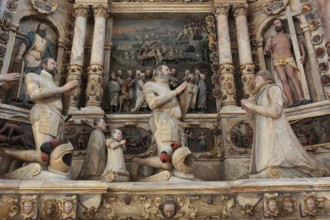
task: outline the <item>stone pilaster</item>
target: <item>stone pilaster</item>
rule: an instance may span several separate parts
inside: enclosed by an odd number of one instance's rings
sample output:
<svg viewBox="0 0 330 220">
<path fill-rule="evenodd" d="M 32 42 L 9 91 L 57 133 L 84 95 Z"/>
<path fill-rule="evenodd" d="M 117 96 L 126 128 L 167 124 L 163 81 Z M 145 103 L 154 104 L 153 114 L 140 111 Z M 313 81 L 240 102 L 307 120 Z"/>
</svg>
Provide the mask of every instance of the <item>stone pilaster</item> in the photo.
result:
<svg viewBox="0 0 330 220">
<path fill-rule="evenodd" d="M 219 63 L 220 69 L 219 67 L 220 79 L 220 88 L 222 100 L 222 106 L 236 106 L 236 94 L 234 74 L 234 68 L 232 60 L 231 46 L 230 39 L 228 20 L 228 16 L 230 5 L 228 4 L 220 4 L 215 5 L 215 9 L 214 12 L 216 17 L 217 25 L 218 48 L 219 56 Z"/>
<path fill-rule="evenodd" d="M 103 76 L 104 54 L 105 38 L 106 24 L 106 20 L 109 15 L 109 11 L 108 6 L 100 4 L 93 6 L 93 10 L 95 22 L 94 28 L 92 48 L 91 57 L 91 64 L 88 68 L 88 80 L 86 92 L 86 107 L 95 107 L 100 108 L 103 93 L 102 84 Z"/>
<path fill-rule="evenodd" d="M 67 81 L 76 80 L 79 82 L 79 88 L 77 88 L 71 96 L 70 101 L 70 109 L 78 109 L 78 107 L 81 91 L 81 76 L 83 73 L 83 67 L 84 53 L 85 45 L 86 27 L 87 19 L 90 15 L 88 6 L 79 4 L 74 6 L 75 20 L 74 32 L 72 48 L 71 53 L 70 64 L 68 68 L 68 74 Z"/>
<path fill-rule="evenodd" d="M 253 88 L 254 74 L 255 68 L 253 64 L 252 54 L 248 29 L 247 16 L 247 12 L 248 4 L 241 4 L 233 6 L 233 7 L 237 33 L 238 48 L 239 54 L 240 68 L 242 76 L 243 87 L 244 97 L 247 98 L 253 96 Z"/>
</svg>

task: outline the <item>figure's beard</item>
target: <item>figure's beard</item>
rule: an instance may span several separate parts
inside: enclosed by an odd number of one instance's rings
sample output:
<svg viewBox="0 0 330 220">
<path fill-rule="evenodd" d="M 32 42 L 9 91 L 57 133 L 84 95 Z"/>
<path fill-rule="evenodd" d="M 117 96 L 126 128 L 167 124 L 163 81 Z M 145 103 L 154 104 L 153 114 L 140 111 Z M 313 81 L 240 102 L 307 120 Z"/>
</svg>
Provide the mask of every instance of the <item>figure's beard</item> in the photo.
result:
<svg viewBox="0 0 330 220">
<path fill-rule="evenodd" d="M 166 75 L 162 73 L 156 78 L 164 80 L 169 81 L 170 77 L 170 75 Z"/>
<path fill-rule="evenodd" d="M 38 29 L 37 34 L 41 36 L 43 38 L 47 37 L 46 36 L 46 30 L 42 30 Z"/>
<path fill-rule="evenodd" d="M 275 28 L 276 32 L 281 32 L 283 29 L 283 25 L 281 26 L 276 26 Z"/>
<path fill-rule="evenodd" d="M 58 72 L 56 68 L 55 68 L 52 70 L 51 70 L 46 67 L 45 70 L 46 71 L 52 75 L 53 76 L 55 76 L 57 73 Z"/>
</svg>

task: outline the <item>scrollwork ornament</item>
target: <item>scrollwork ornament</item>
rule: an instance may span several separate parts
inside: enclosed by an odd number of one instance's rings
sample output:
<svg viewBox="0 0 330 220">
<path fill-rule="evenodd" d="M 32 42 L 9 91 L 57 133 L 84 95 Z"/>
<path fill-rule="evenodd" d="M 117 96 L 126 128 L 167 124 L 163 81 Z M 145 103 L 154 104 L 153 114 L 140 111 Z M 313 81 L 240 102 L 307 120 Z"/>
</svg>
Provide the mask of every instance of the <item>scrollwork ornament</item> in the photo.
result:
<svg viewBox="0 0 330 220">
<path fill-rule="evenodd" d="M 240 16 L 247 16 L 247 12 L 248 4 L 241 4 L 233 6 L 234 14 L 235 17 Z"/>
<path fill-rule="evenodd" d="M 88 17 L 90 16 L 90 12 L 89 7 L 88 5 L 84 5 L 80 4 L 78 5 L 74 5 L 74 12 L 75 16 L 84 17 Z"/>
<path fill-rule="evenodd" d="M 11 197 L 7 196 L 4 196 L 0 198 L 0 215 L 2 218 L 3 219 L 11 219 L 17 214 L 19 210 L 18 203 L 18 199 L 16 198 Z"/>
<path fill-rule="evenodd" d="M 276 167 L 269 167 L 267 170 L 267 172 L 270 178 L 275 179 L 279 178 L 281 177 L 281 173 L 279 169 Z"/>
</svg>

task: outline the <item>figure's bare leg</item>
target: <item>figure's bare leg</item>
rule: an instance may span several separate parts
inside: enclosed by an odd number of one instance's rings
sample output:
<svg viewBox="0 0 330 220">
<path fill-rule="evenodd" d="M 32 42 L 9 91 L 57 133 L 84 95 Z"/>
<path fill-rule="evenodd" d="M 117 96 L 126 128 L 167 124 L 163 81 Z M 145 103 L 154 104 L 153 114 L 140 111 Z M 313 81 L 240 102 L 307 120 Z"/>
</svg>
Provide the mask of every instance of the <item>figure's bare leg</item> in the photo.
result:
<svg viewBox="0 0 330 220">
<path fill-rule="evenodd" d="M 304 100 L 304 96 L 303 94 L 301 85 L 296 72 L 294 68 L 288 64 L 287 63 L 284 67 L 286 72 L 289 79 L 293 84 L 298 96 L 299 100 L 300 101 Z"/>
<path fill-rule="evenodd" d="M 172 164 L 170 163 L 162 163 L 159 157 L 157 156 L 152 156 L 154 157 L 144 158 L 134 158 L 133 161 L 131 173 L 132 175 L 132 180 L 134 181 L 138 179 L 140 167 L 142 166 L 146 166 L 154 168 L 164 169 L 167 170 L 171 170 L 172 168 Z"/>
<path fill-rule="evenodd" d="M 288 105 L 292 105 L 293 103 L 293 98 L 290 86 L 289 85 L 289 84 L 285 70 L 283 66 L 278 66 L 274 68 L 282 84 L 284 91 L 284 92 L 288 99 Z"/>
</svg>

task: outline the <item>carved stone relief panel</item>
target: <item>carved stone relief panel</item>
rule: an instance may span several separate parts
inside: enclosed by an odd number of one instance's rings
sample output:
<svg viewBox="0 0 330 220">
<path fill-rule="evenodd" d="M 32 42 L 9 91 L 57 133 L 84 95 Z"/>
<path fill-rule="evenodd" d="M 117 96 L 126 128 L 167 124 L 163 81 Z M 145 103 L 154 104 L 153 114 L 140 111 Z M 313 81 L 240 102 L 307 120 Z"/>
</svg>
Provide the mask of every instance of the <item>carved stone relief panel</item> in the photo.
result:
<svg viewBox="0 0 330 220">
<path fill-rule="evenodd" d="M 303 146 L 324 144 L 330 142 L 330 118 L 329 114 L 324 116 L 317 117 L 311 118 L 307 118 L 299 121 L 291 125 L 296 135 Z M 317 150 L 315 148 L 311 147 L 312 148 L 308 148 L 308 150 Z"/>
<path fill-rule="evenodd" d="M 21 149 L 33 149 L 35 148 L 35 144 L 33 135 L 31 125 L 23 122 L 17 121 L 12 121 L 4 120 L 0 119 L 0 146 Z"/>
<path fill-rule="evenodd" d="M 193 83 L 198 85 L 200 78 L 199 73 L 205 74 L 205 78 L 207 93 L 207 108 L 199 109 L 194 107 L 188 112 L 193 113 L 206 111 L 209 112 L 216 112 L 215 102 L 212 96 L 211 75 L 212 76 L 209 53 L 209 38 L 204 15 L 195 15 L 192 17 L 179 15 L 175 15 L 171 17 L 160 18 L 155 15 L 150 15 L 133 19 L 122 18 L 114 19 L 113 32 L 112 40 L 113 44 L 111 56 L 111 73 L 116 74 L 120 81 L 126 82 L 130 79 L 128 93 L 130 93 L 130 109 L 133 109 L 138 95 L 136 89 L 136 85 L 141 74 L 152 70 L 159 65 L 166 65 L 175 71 L 173 78 L 176 78 L 177 86 L 183 81 L 189 81 L 186 70 L 195 76 Z M 146 76 L 147 80 L 150 80 L 150 76 Z M 127 108 L 124 112 L 128 112 Z"/>
</svg>

